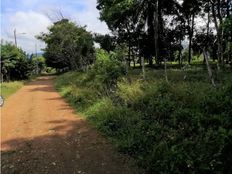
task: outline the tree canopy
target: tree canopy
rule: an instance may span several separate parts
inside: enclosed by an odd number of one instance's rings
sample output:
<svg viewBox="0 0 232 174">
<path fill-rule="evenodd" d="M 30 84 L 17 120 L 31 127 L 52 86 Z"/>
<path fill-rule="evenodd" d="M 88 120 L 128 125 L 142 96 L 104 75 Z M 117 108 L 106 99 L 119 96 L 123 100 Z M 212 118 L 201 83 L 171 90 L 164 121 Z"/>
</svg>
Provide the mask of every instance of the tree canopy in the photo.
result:
<svg viewBox="0 0 232 174">
<path fill-rule="evenodd" d="M 157 64 L 159 64 L 166 59 L 173 60 L 175 51 L 179 52 L 178 58 L 180 62 L 184 41 L 188 40 L 188 63 L 191 64 L 193 52 L 193 40 L 204 32 L 206 35 L 210 32 L 215 36 L 213 41 L 217 51 L 211 56 L 216 58 L 219 66 L 223 66 L 225 62 L 232 62 L 231 58 L 228 58 L 228 52 L 231 52 L 231 48 L 225 45 L 231 45 L 231 26 L 232 2 L 229 0 L 185 0 L 182 1 L 174 0 L 119 0 L 115 1 L 103 0 L 98 0 L 97 8 L 100 10 L 100 19 L 106 22 L 110 30 L 117 36 L 117 40 L 126 43 L 128 47 L 128 61 L 131 62 L 131 52 L 135 52 L 149 61 L 151 66 L 154 58 Z"/>
<path fill-rule="evenodd" d="M 94 60 L 94 44 L 93 39 L 91 33 L 86 31 L 85 27 L 78 26 L 74 23 L 66 19 L 63 19 L 57 22 L 56 22 L 50 27 L 48 33 L 41 33 L 37 38 L 43 41 L 47 44 L 44 55 L 47 65 L 54 68 L 62 70 L 66 69 L 67 70 L 82 70 L 88 67 Z"/>
<path fill-rule="evenodd" d="M 9 81 L 10 80 L 19 80 L 26 79 L 32 74 L 33 68 L 33 62 L 27 57 L 25 52 L 21 49 L 10 43 L 2 43 L 1 46 L 1 72 L 3 80 Z"/>
</svg>

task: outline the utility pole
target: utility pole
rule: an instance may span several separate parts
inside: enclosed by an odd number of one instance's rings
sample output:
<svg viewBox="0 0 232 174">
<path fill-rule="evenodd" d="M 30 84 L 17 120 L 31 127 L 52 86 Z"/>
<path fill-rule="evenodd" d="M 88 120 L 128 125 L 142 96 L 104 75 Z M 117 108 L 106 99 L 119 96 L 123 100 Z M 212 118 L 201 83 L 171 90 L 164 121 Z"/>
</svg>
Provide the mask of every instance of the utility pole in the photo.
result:
<svg viewBox="0 0 232 174">
<path fill-rule="evenodd" d="M 17 38 L 16 33 L 16 29 L 14 29 L 14 33 L 15 45 L 17 48 L 17 39 L 16 36 Z"/>
<path fill-rule="evenodd" d="M 35 54 L 37 58 L 37 43 L 35 43 Z"/>
<path fill-rule="evenodd" d="M 14 30 L 14 34 L 15 46 L 17 47 L 17 33 L 15 28 Z M 18 33 L 18 34 L 22 34 L 23 35 L 27 33 Z"/>
<path fill-rule="evenodd" d="M 35 49 L 36 63 L 36 72 L 38 76 L 39 73 L 38 61 L 37 56 L 37 43 L 35 43 Z"/>
</svg>

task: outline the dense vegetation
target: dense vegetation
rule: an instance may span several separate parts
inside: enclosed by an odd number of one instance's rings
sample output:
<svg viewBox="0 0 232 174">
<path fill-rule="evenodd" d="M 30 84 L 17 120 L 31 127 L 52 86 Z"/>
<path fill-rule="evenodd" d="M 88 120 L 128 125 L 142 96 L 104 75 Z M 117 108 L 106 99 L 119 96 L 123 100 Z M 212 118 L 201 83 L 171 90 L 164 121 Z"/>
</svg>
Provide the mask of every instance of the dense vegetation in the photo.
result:
<svg viewBox="0 0 232 174">
<path fill-rule="evenodd" d="M 231 118 L 232 112 L 231 105 L 232 107 L 232 76 L 231 72 L 226 72 L 218 74 L 218 78 L 219 88 L 212 87 L 208 81 L 207 70 L 200 68 L 185 70 L 185 71 L 173 69 L 168 70 L 169 78 L 169 83 L 163 80 L 163 71 L 151 69 L 147 70 L 147 77 L 144 81 L 139 69 L 130 70 L 125 76 L 125 66 L 116 61 L 119 56 L 115 53 L 108 54 L 100 49 L 97 54 L 97 60 L 95 64 L 89 72 L 70 72 L 60 76 L 56 81 L 56 87 L 65 98 L 76 108 L 77 112 L 81 113 L 97 127 L 101 131 L 107 136 L 111 138 L 122 152 L 129 154 L 137 160 L 139 165 L 148 173 L 228 173 L 232 172 L 231 163 L 232 155 L 231 151 L 232 143 L 232 122 Z"/>
<path fill-rule="evenodd" d="M 65 98 L 81 113 L 118 146 L 119 150 L 132 156 L 147 173 L 231 173 L 232 145 L 232 122 L 231 118 L 232 112 L 231 54 L 232 46 L 232 27 L 231 23 L 232 5 L 230 0 L 145 0 L 141 1 L 133 0 L 121 0 L 115 1 L 97 0 L 97 8 L 100 12 L 100 19 L 106 22 L 113 34 L 107 35 L 94 34 L 93 38 L 89 32 L 88 39 L 78 33 L 69 32 L 64 35 L 59 35 L 59 29 L 64 33 L 71 28 L 78 30 L 79 27 L 64 19 L 53 25 L 44 40 L 48 45 L 45 53 L 48 62 L 53 57 L 55 63 L 61 63 L 59 69 L 78 70 L 80 72 L 69 72 L 57 78 L 56 87 Z M 85 43 L 90 40 L 87 50 L 91 50 L 92 39 L 102 47 L 96 51 L 96 60 L 93 51 L 83 55 L 81 51 L 75 51 L 77 54 L 63 54 L 71 48 L 75 50 L 82 50 L 81 46 L 75 43 Z M 50 52 L 57 49 L 61 58 Z M 206 21 L 199 26 L 196 21 Z M 66 37 L 69 38 L 68 43 L 64 42 Z M 81 67 L 77 62 L 82 62 Z M 131 63 L 135 65 L 131 69 Z M 76 64 L 75 69 L 71 66 Z M 75 33 L 79 37 L 74 37 Z"/>
<path fill-rule="evenodd" d="M 100 12 L 100 20 L 105 21 L 112 33 L 105 35 L 89 33 L 86 29 L 64 18 L 50 26 L 48 33 L 41 33 L 37 38 L 45 42 L 46 46 L 44 55 L 47 65 L 61 72 L 70 71 L 58 77 L 56 81 L 56 88 L 78 112 L 83 114 L 90 121 L 104 134 L 116 144 L 121 152 L 128 154 L 135 159 L 140 167 L 144 169 L 146 173 L 200 174 L 209 173 L 215 174 L 232 173 L 232 74 L 231 70 L 232 64 L 232 1 L 228 0 L 97 0 L 97 8 Z M 1 45 L 2 54 L 1 59 L 3 78 L 7 80 L 27 78 L 33 70 L 33 59 L 27 59 L 23 51 L 10 44 Z M 99 43 L 101 49 L 94 49 L 94 42 Z M 40 65 L 37 63 L 37 70 Z M 133 62 L 134 67 L 130 68 Z"/>
<path fill-rule="evenodd" d="M 232 2 L 229 0 L 119 0 L 115 1 L 103 0 L 98 0 L 97 8 L 100 10 L 100 19 L 105 22 L 116 37 L 119 44 L 124 43 L 128 46 L 128 54 L 127 61 L 142 62 L 141 58 L 146 59 L 151 66 L 154 62 L 158 65 L 167 60 L 171 61 L 175 60 L 182 64 L 183 59 L 182 55 L 182 51 L 187 45 L 188 49 L 188 55 L 184 61 L 188 61 L 189 65 L 192 61 L 193 55 L 199 55 L 203 53 L 210 53 L 212 59 L 217 60 L 218 68 L 219 69 L 232 61 L 231 51 L 232 31 L 231 19 L 232 9 Z M 204 59 L 209 59 L 207 55 Z M 209 42 L 211 44 L 204 44 Z"/>
<path fill-rule="evenodd" d="M 93 63 L 94 59 L 94 52 L 92 35 L 86 31 L 84 27 L 78 26 L 74 23 L 66 19 L 61 20 L 56 22 L 51 26 L 49 28 L 49 33 L 41 33 L 37 38 L 45 42 L 47 46 L 44 51 L 45 51 L 44 56 L 46 58 L 46 62 L 49 67 L 55 68 L 60 71 L 75 70 L 80 70 L 87 69 L 89 65 Z"/>
<path fill-rule="evenodd" d="M 1 75 L 0 79 L 1 83 L 1 95 L 3 98 L 7 98 L 16 91 L 23 86 L 26 81 L 40 74 L 47 69 L 47 67 L 45 63 L 45 60 L 43 56 L 38 57 L 32 54 L 30 57 L 21 49 L 16 47 L 16 46 L 11 43 L 6 42 L 2 42 L 1 45 Z"/>
<path fill-rule="evenodd" d="M 14 93 L 24 85 L 24 81 L 15 81 L 11 82 L 5 82 L 1 84 L 1 94 L 4 99 L 8 98 L 10 95 Z"/>
<path fill-rule="evenodd" d="M 10 43 L 1 43 L 1 82 L 4 81 L 23 80 L 27 79 L 34 74 L 37 74 L 41 72 L 45 69 L 46 65 L 45 64 L 45 59 L 42 57 L 37 57 L 33 56 L 33 55 L 29 58 L 23 50 Z"/>
</svg>

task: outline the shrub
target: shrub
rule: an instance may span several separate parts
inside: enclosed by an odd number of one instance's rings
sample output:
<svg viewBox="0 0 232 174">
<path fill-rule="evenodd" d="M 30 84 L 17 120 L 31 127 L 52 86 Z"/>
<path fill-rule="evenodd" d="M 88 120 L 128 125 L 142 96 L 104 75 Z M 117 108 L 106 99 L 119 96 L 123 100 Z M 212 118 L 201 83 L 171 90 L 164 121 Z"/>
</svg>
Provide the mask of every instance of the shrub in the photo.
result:
<svg viewBox="0 0 232 174">
<path fill-rule="evenodd" d="M 1 68 L 2 78 L 4 78 L 0 80 L 8 81 L 13 80 L 23 80 L 27 79 L 32 75 L 33 69 L 33 62 L 27 58 L 26 54 L 23 50 L 18 48 L 14 45 L 10 43 L 2 43 L 1 46 Z"/>
<path fill-rule="evenodd" d="M 162 81 L 159 77 L 151 78 L 146 81 L 136 79 L 140 73 L 129 75 L 129 78 L 122 77 L 117 79 L 116 91 L 107 95 L 104 93 L 98 93 L 99 85 L 104 84 L 104 81 L 91 81 L 90 74 L 84 75 L 81 73 L 70 73 L 63 75 L 69 83 L 68 87 L 64 93 L 70 93 L 67 98 L 71 98 L 72 93 L 77 94 L 76 98 L 81 96 L 85 115 L 102 133 L 111 138 L 118 147 L 121 152 L 129 154 L 137 160 L 139 166 L 145 169 L 146 173 L 171 173 L 178 174 L 187 173 L 191 174 L 198 173 L 231 173 L 232 145 L 232 108 L 232 86 L 230 81 L 226 77 L 219 89 L 213 88 L 203 79 L 204 75 L 197 76 L 195 73 L 189 73 L 189 78 L 192 81 L 181 81 L 183 74 L 176 72 L 172 74 L 178 83 L 175 83 L 174 80 L 169 83 Z M 91 98 L 91 102 L 83 102 Z M 81 103 L 75 103 L 77 108 Z M 152 75 L 152 72 L 146 73 Z M 57 79 L 59 80 L 62 76 Z"/>
<path fill-rule="evenodd" d="M 132 82 L 128 82 L 127 79 L 124 78 L 118 82 L 117 87 L 118 87 L 117 91 L 117 95 L 127 104 L 132 104 L 139 100 L 142 96 L 144 94 L 142 90 L 142 84 L 140 80 L 136 80 Z"/>
<path fill-rule="evenodd" d="M 110 54 L 105 51 L 100 49 L 97 53 L 97 57 L 96 62 L 90 72 L 90 77 L 102 85 L 106 85 L 107 88 L 110 88 L 115 87 L 117 80 L 117 79 L 125 73 L 124 71 L 124 67 L 121 61 L 117 60 L 117 57 L 112 53 Z"/>
</svg>

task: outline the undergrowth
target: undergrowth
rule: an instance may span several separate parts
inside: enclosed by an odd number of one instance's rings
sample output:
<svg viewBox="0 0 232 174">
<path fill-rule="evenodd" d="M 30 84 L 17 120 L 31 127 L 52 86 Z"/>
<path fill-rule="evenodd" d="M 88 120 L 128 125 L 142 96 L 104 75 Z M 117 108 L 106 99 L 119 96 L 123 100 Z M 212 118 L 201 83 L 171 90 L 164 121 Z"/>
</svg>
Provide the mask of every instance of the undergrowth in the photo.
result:
<svg viewBox="0 0 232 174">
<path fill-rule="evenodd" d="M 110 138 L 116 145 L 121 152 L 131 155 L 147 173 L 166 173 L 178 174 L 187 173 L 191 174 L 200 173 L 232 173 L 232 100 L 232 92 L 231 73 L 226 73 L 220 76 L 220 83 L 217 88 L 211 87 L 208 81 L 207 72 L 203 71 L 188 71 L 184 72 L 176 70 L 169 70 L 169 83 L 163 81 L 162 71 L 154 70 L 147 70 L 147 80 L 141 80 L 141 75 L 138 70 L 131 70 L 127 75 L 117 72 L 113 79 L 108 78 L 97 78 L 103 73 L 107 77 L 107 72 L 119 67 L 112 67 L 101 71 L 91 70 L 87 73 L 75 72 L 69 72 L 58 77 L 56 81 L 56 87 L 60 94 L 66 98 L 79 113 L 81 113 L 106 136 Z"/>
<path fill-rule="evenodd" d="M 14 81 L 12 82 L 7 82 L 1 83 L 1 95 L 2 95 L 4 99 L 8 98 L 8 97 L 19 89 L 24 85 L 24 81 Z"/>
</svg>

